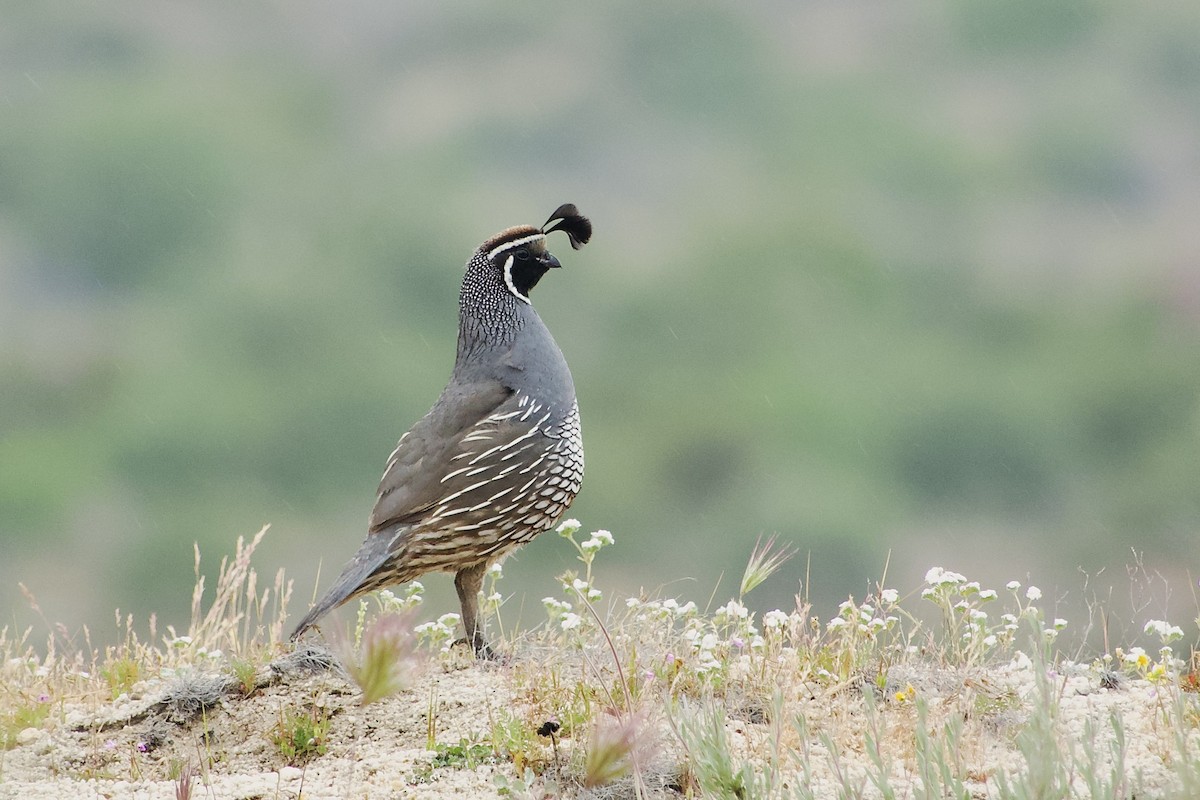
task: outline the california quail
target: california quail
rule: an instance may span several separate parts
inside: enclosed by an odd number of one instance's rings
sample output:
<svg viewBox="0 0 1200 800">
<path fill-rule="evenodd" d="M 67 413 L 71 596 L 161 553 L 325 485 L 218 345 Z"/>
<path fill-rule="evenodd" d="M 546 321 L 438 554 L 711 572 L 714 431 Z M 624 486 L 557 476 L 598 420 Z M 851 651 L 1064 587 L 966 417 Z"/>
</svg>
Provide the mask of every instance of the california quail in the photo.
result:
<svg viewBox="0 0 1200 800">
<path fill-rule="evenodd" d="M 576 250 L 589 241 L 592 224 L 569 203 L 556 210 L 541 229 L 523 225 L 506 229 L 481 244 L 468 261 L 459 296 L 459 333 L 456 359 L 450 380 L 431 410 L 401 437 L 387 463 L 364 542 L 324 597 L 307 613 L 290 637 L 296 639 L 326 613 L 351 599 L 385 586 L 411 581 L 428 572 L 453 572 L 468 641 L 480 657 L 492 656 L 478 621 L 478 595 L 486 569 L 513 549 L 554 526 L 580 489 L 584 466 L 579 412 L 572 378 L 561 351 L 530 302 L 529 293 L 548 270 L 562 265 L 545 247 L 546 234 L 562 229 Z"/>
</svg>

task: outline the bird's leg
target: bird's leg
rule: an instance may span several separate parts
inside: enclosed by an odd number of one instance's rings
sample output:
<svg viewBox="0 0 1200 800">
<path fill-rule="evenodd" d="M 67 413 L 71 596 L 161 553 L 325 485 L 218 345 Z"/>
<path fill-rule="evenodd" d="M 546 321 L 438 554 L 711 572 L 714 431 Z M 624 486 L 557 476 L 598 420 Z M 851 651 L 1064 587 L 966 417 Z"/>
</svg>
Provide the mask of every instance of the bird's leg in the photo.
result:
<svg viewBox="0 0 1200 800">
<path fill-rule="evenodd" d="M 456 572 L 454 584 L 461 604 L 462 619 L 466 633 L 466 640 L 471 646 L 479 658 L 490 660 L 497 658 L 484 638 L 478 615 L 478 597 L 488 565 L 486 562 Z"/>
</svg>

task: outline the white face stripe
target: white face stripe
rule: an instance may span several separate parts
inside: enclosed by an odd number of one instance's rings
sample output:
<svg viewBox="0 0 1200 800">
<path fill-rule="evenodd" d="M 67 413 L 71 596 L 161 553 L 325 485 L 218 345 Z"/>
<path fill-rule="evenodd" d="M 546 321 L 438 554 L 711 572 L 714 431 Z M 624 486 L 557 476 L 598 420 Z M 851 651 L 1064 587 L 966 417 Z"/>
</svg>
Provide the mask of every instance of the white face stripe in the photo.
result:
<svg viewBox="0 0 1200 800">
<path fill-rule="evenodd" d="M 488 260 L 493 260 L 500 254 L 508 250 L 536 241 L 545 239 L 545 234 L 541 233 L 537 233 L 501 244 L 489 252 L 487 256 Z"/>
<path fill-rule="evenodd" d="M 512 268 L 515 260 L 515 256 L 511 255 L 506 259 L 503 271 L 504 280 L 509 291 L 515 296 L 528 304 L 532 304 L 529 298 L 521 293 L 515 286 L 512 277 Z M 504 248 L 496 248 L 499 250 Z"/>
</svg>

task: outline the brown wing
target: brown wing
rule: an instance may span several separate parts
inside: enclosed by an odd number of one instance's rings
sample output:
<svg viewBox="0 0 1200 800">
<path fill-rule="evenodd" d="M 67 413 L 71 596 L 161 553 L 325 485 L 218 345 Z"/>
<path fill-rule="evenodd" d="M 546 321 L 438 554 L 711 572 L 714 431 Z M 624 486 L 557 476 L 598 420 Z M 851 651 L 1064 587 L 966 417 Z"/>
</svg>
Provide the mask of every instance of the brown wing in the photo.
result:
<svg viewBox="0 0 1200 800">
<path fill-rule="evenodd" d="M 497 382 L 487 383 L 448 387 L 431 410 L 402 436 L 390 457 L 379 486 L 378 497 L 370 518 L 369 531 L 373 533 L 397 524 L 414 524 L 438 504 L 444 493 L 443 477 L 456 467 L 454 459 L 473 445 L 462 442 L 479 424 L 497 412 L 513 395 L 513 391 Z"/>
</svg>

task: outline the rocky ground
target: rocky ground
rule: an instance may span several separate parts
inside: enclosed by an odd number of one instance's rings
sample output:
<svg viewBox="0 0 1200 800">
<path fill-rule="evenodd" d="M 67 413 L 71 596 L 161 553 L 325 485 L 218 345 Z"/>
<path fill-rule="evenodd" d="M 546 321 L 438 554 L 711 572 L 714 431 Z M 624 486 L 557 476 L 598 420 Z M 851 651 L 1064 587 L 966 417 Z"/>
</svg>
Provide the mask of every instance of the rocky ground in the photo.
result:
<svg viewBox="0 0 1200 800">
<path fill-rule="evenodd" d="M 180 798 L 181 772 L 194 771 L 190 796 L 242 800 L 262 798 L 469 798 L 498 796 L 498 780 L 512 784 L 517 775 L 511 759 L 496 758 L 488 744 L 497 716 L 522 704 L 510 664 L 429 663 L 411 687 L 368 707 L 360 704 L 358 690 L 320 649 L 289 655 L 258 671 L 250 688 L 218 673 L 144 682 L 114 702 L 62 707 L 45 725 L 20 732 L 15 748 L 0 752 L 0 798 Z M 730 754 L 764 768 L 773 753 L 785 752 L 776 786 L 834 798 L 851 786 L 851 796 L 880 796 L 878 756 L 884 755 L 889 783 L 899 797 L 913 796 L 920 765 L 911 744 L 919 718 L 912 697 L 925 697 L 930 715 L 964 720 L 959 746 L 966 787 L 974 797 L 999 797 L 997 777 L 1030 769 L 1020 735 L 1044 701 L 1031 668 L 1017 664 L 970 674 L 931 668 L 899 670 L 889 681 L 903 690 L 881 699 L 877 716 L 863 713 L 862 693 L 841 687 L 790 696 L 788 713 L 805 717 L 808 731 L 772 724 L 759 713 L 725 712 L 724 727 Z M 1053 723 L 1078 796 L 1088 796 L 1090 780 L 1123 779 L 1116 796 L 1186 797 L 1178 768 L 1179 750 L 1171 715 L 1178 689 L 1129 678 L 1111 684 L 1082 669 L 1078 674 L 1051 676 L 1058 703 Z M 571 774 L 572 741 L 560 741 L 555 753 L 546 739 L 540 752 L 552 774 L 560 764 L 560 789 L 550 783 L 512 796 L 635 796 L 630 778 L 600 789 L 584 789 Z M 688 788 L 685 751 L 661 717 L 662 741 L 643 789 L 646 796 L 676 796 Z M 279 734 L 296 715 L 329 722 L 312 757 L 290 757 L 279 745 Z M 1114 749 L 1113 715 L 1119 720 L 1125 749 Z M 872 729 L 879 746 L 863 736 L 864 728 Z M 431 740 L 444 746 L 440 754 L 428 748 Z"/>
</svg>

